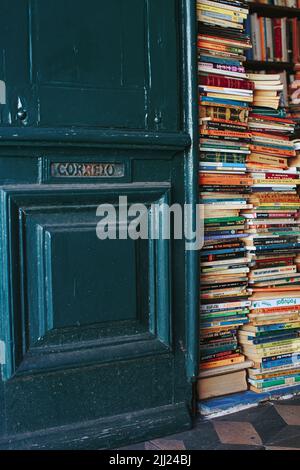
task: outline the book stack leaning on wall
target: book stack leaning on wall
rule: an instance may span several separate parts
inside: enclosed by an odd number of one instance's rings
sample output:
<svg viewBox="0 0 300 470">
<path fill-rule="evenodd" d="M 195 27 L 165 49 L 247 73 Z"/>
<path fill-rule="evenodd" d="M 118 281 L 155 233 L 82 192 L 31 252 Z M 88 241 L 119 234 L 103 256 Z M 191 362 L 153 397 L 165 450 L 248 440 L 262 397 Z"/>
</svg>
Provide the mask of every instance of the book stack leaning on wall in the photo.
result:
<svg viewBox="0 0 300 470">
<path fill-rule="evenodd" d="M 247 33 L 250 35 L 253 46 L 252 50 L 247 52 L 247 60 L 267 61 L 274 62 L 274 61 L 296 63 L 299 56 L 300 32 L 300 21 L 296 18 L 272 18 L 261 16 L 256 13 L 252 13 L 248 18 L 246 24 Z"/>
<path fill-rule="evenodd" d="M 244 2 L 227 0 L 223 3 L 219 1 L 199 0 L 198 7 L 199 33 L 198 38 L 200 129 L 200 154 L 199 169 L 200 201 L 204 206 L 205 242 L 201 251 L 200 364 L 198 388 L 200 398 L 222 395 L 247 389 L 246 374 L 245 370 L 250 364 L 241 353 L 237 338 L 238 327 L 248 322 L 249 305 L 247 285 L 249 272 L 247 250 L 245 244 L 245 217 L 241 215 L 241 211 L 251 209 L 248 199 L 252 180 L 246 173 L 246 159 L 250 152 L 250 135 L 248 127 L 248 115 L 253 96 L 253 85 L 247 78 L 243 64 L 245 60 L 245 51 L 251 47 L 249 38 L 244 32 L 243 20 L 247 17 L 248 10 Z"/>
<path fill-rule="evenodd" d="M 249 369 L 248 380 L 252 391 L 261 392 L 278 389 L 297 384 L 300 380 L 300 273 L 297 269 L 297 255 L 300 249 L 300 221 L 299 217 L 300 199 L 297 193 L 297 186 L 300 182 L 299 175 L 295 162 L 296 152 L 290 137 L 294 130 L 294 122 L 285 116 L 285 110 L 280 108 L 280 92 L 283 87 L 280 83 L 280 76 L 264 74 L 250 74 L 249 78 L 253 80 L 255 86 L 253 108 L 249 118 L 249 125 L 252 132 L 251 152 L 247 159 L 247 169 L 253 181 L 250 199 L 253 208 L 242 211 L 243 215 L 247 220 L 246 227 L 249 236 L 245 241 L 250 258 L 249 287 L 252 291 L 249 323 L 241 328 L 238 335 L 242 350 L 246 357 L 254 362 L 254 367 Z M 257 100 L 257 92 L 261 99 Z"/>
</svg>

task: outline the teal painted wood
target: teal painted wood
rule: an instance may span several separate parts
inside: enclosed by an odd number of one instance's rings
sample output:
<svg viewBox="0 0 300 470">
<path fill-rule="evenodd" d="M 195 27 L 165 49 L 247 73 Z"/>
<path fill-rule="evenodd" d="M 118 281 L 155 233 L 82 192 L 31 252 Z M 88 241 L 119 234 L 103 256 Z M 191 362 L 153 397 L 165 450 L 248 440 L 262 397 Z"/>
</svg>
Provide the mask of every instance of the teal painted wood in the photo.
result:
<svg viewBox="0 0 300 470">
<path fill-rule="evenodd" d="M 189 205 L 193 208 L 191 214 L 191 226 L 193 233 L 196 229 L 196 206 L 199 202 L 198 169 L 199 156 L 198 107 L 198 70 L 197 47 L 197 32 L 196 1 L 191 1 L 183 2 L 184 7 L 182 13 L 184 19 L 183 23 L 184 27 L 184 36 L 185 40 L 183 54 L 183 61 L 185 69 L 185 117 L 184 121 L 185 125 L 185 132 L 190 135 L 192 144 L 188 151 L 185 152 L 185 166 L 184 170 L 185 186 L 185 203 Z M 187 374 L 193 380 L 198 376 L 199 358 L 199 288 L 198 280 L 199 278 L 199 251 L 186 251 L 186 274 L 185 279 L 186 309 L 187 355 Z"/>
<path fill-rule="evenodd" d="M 137 131 L 133 131 L 129 130 L 125 132 L 113 129 L 106 130 L 102 129 L 60 128 L 25 128 L 1 127 L 0 141 L 2 146 L 11 146 L 15 147 L 18 145 L 34 147 L 54 147 L 56 148 L 86 146 L 94 148 L 109 148 L 113 146 L 115 148 L 141 148 L 166 149 L 183 150 L 191 145 L 191 139 L 189 133 L 179 132 L 165 132 L 159 131 L 155 132 Z"/>
<path fill-rule="evenodd" d="M 64 0 L 63 7 L 60 0 L 45 3 L 41 0 L 17 0 L 2 0 L 4 13 L 0 36 L 4 51 L 3 72 L 7 82 L 8 107 L 3 112 L 2 125 L 21 127 L 29 126 L 54 127 L 68 126 L 110 128 L 128 130 L 169 130 L 178 131 L 181 111 L 179 104 L 178 81 L 179 37 L 177 33 L 176 14 L 178 2 L 174 0 L 128 0 L 115 0 L 111 3 L 104 0 L 88 0 L 83 8 L 82 0 Z M 17 116 L 18 107 L 27 112 L 27 118 L 20 121 Z M 80 17 L 80 28 L 74 19 Z M 60 57 L 60 63 L 55 63 L 54 57 Z M 11 25 L 8 32 L 7 24 Z"/>
<path fill-rule="evenodd" d="M 191 101 L 197 73 L 193 66 L 195 44 L 190 41 L 195 3 L 176 0 L 116 0 L 112 2 L 87 0 L 82 11 L 81 1 L 55 0 L 50 4 L 37 0 L 18 2 L 18 16 L 16 1 L 1 0 L 6 17 L 0 19 L 0 35 L 6 60 L 0 63 L 0 70 L 7 86 L 7 104 L 1 108 L 0 151 L 0 209 L 1 213 L 0 254 L 2 285 L 0 292 L 0 338 L 6 346 L 0 389 L 0 448 L 90 448 L 113 447 L 178 431 L 191 426 L 192 379 L 197 367 L 197 299 L 193 282 L 197 283 L 197 252 L 185 252 L 185 240 L 123 241 L 100 242 L 95 235 L 97 205 L 102 202 L 116 204 L 120 195 L 128 195 L 129 201 L 147 205 L 150 224 L 155 223 L 151 203 L 197 203 L 197 153 L 195 116 L 192 112 Z M 53 165 L 120 165 L 122 177 L 85 177 L 53 174 Z M 49 35 L 50 21 L 59 12 L 57 36 Z M 90 35 L 78 33 L 78 18 L 81 26 L 89 25 Z M 159 220 L 162 231 L 167 222 L 167 213 L 163 210 Z M 19 105 L 28 115 L 23 121 L 16 117 Z M 103 31 L 94 33 L 100 11 Z M 112 42 L 110 55 L 102 34 Z M 69 27 L 69 35 L 61 30 L 66 23 Z M 60 62 L 50 59 L 49 53 L 58 58 Z M 99 67 L 99 56 L 106 67 Z"/>
<path fill-rule="evenodd" d="M 163 435 L 169 435 L 177 431 L 182 431 L 190 428 L 187 422 L 187 411 L 184 406 L 168 405 L 166 406 L 147 410 L 140 412 L 113 417 L 108 419 L 94 420 L 78 425 L 71 425 L 67 427 L 61 427 L 53 429 L 47 433 L 37 432 L 30 435 L 18 434 L 13 436 L 9 439 L 0 439 L 0 449 L 21 450 L 36 450 L 37 447 L 42 450 L 89 450 L 112 449 L 123 446 L 125 442 L 128 444 L 145 441 L 150 435 L 154 438 Z"/>
</svg>

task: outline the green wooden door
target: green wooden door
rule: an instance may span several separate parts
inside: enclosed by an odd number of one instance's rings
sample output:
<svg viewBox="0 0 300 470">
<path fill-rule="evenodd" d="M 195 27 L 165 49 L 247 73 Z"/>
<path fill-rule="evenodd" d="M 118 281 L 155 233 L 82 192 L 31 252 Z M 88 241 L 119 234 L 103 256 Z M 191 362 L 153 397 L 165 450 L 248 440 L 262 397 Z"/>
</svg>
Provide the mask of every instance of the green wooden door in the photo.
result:
<svg viewBox="0 0 300 470">
<path fill-rule="evenodd" d="M 1 214 L 0 256 L 2 280 L 0 338 L 2 379 L 0 385 L 0 448 L 91 448 L 112 447 L 181 430 L 191 425 L 192 378 L 197 368 L 197 336 L 195 292 L 197 253 L 185 251 L 185 240 L 100 239 L 96 237 L 97 206 L 110 203 L 116 214 L 116 234 L 121 230 L 119 198 L 127 196 L 129 204 L 141 203 L 146 206 L 149 226 L 158 225 L 162 232 L 169 222 L 165 210 L 158 216 L 152 205 L 195 202 L 195 143 L 192 147 L 191 106 L 194 62 L 192 56 L 193 13 L 179 1 L 171 0 L 0 0 L 0 79 L 5 82 L 6 96 L 1 108 L 0 170 Z"/>
</svg>

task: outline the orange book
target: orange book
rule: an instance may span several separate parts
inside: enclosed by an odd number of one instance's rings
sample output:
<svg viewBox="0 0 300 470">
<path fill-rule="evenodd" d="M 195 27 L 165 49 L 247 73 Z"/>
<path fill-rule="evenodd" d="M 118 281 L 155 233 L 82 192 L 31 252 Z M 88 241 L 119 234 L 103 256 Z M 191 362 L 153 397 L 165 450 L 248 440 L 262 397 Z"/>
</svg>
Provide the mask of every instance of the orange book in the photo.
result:
<svg viewBox="0 0 300 470">
<path fill-rule="evenodd" d="M 251 312 L 254 312 L 258 314 L 268 314 L 279 313 L 283 313 L 291 311 L 295 311 L 296 312 L 300 311 L 300 307 L 299 305 L 297 306 L 290 306 L 278 307 L 264 308 L 256 309 L 252 309 Z"/>
<path fill-rule="evenodd" d="M 285 194 L 273 193 L 269 192 L 265 193 L 258 192 L 250 196 L 251 199 L 256 199 L 260 201 L 261 202 L 274 202 L 272 201 L 279 202 L 296 202 L 300 201 L 299 196 L 296 194 L 288 194 L 290 193 Z"/>
<path fill-rule="evenodd" d="M 200 369 L 209 369 L 217 367 L 225 366 L 233 364 L 241 363 L 245 361 L 245 357 L 239 354 L 237 355 L 231 355 L 236 357 L 234 357 L 228 358 L 223 360 L 215 361 L 200 364 Z"/>
<path fill-rule="evenodd" d="M 252 162 L 265 163 L 269 165 L 274 164 L 278 164 L 282 165 L 286 167 L 287 165 L 287 158 L 279 157 L 271 155 L 260 154 L 258 153 L 251 153 L 251 154 L 247 156 L 247 161 Z"/>
<path fill-rule="evenodd" d="M 227 39 L 224 37 L 222 37 L 222 44 L 228 44 L 229 47 L 237 47 L 241 49 L 246 48 L 251 48 L 250 43 L 247 41 L 240 40 L 236 41 L 232 39 L 231 38 Z M 208 34 L 199 34 L 197 38 L 199 42 L 201 40 L 202 40 L 210 42 L 215 42 L 219 43 L 220 41 L 220 37 Z"/>
<path fill-rule="evenodd" d="M 227 185 L 238 186 L 251 186 L 253 183 L 253 179 L 246 176 L 240 175 L 229 175 L 221 174 L 223 175 L 207 174 L 200 174 L 199 177 L 199 184 L 205 185 L 222 185 L 229 186 Z"/>
<path fill-rule="evenodd" d="M 260 37 L 261 55 L 262 55 L 261 60 L 264 61 L 266 60 L 266 56 L 265 39 L 264 22 L 264 18 L 262 17 L 257 18 L 259 19 Z"/>
<path fill-rule="evenodd" d="M 266 153 L 275 155 L 281 154 L 278 156 L 285 156 L 287 157 L 296 155 L 296 152 L 293 150 L 285 150 L 272 148 L 256 145 L 250 145 L 250 150 L 254 152 L 262 153 Z"/>
<path fill-rule="evenodd" d="M 198 47 L 206 49 L 209 49 L 223 51 L 225 52 L 228 51 L 228 46 L 223 44 L 213 43 L 201 40 L 198 40 Z"/>
<path fill-rule="evenodd" d="M 261 169 L 262 171 L 265 167 L 266 170 L 274 171 L 284 169 L 282 170 L 289 168 L 285 165 L 279 164 L 269 164 L 258 162 L 249 162 L 247 161 L 246 165 L 248 169 L 253 171 Z M 260 179 L 264 179 L 266 178 L 262 178 Z"/>
<path fill-rule="evenodd" d="M 224 136 L 229 137 L 234 137 L 247 138 L 251 138 L 251 133 L 245 132 L 232 131 L 224 130 L 210 130 L 204 129 L 201 125 L 200 130 L 201 134 L 206 135 Z"/>
</svg>

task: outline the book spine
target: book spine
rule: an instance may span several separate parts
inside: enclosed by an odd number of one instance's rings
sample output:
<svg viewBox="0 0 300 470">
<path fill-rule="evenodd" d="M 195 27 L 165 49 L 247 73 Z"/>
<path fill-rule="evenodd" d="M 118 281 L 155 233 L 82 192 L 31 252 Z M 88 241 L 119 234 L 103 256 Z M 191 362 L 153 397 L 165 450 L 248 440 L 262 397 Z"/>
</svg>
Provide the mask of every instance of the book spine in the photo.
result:
<svg viewBox="0 0 300 470">
<path fill-rule="evenodd" d="M 227 71 L 231 71 L 240 73 L 244 73 L 245 72 L 245 68 L 240 66 L 223 64 L 217 63 L 210 63 L 204 61 L 198 62 L 199 66 L 209 68 L 210 68 L 213 74 L 214 70 L 215 69 Z"/>
<path fill-rule="evenodd" d="M 273 22 L 274 26 L 274 42 L 275 40 L 274 49 L 274 56 L 275 60 L 280 61 L 282 60 L 282 43 L 281 24 L 281 19 L 279 18 L 274 18 Z"/>
<path fill-rule="evenodd" d="M 216 51 L 227 52 L 237 54 L 243 54 L 243 49 L 238 47 L 229 46 L 225 44 L 223 44 L 211 42 L 206 41 L 198 40 L 198 48 L 208 49 Z"/>
<path fill-rule="evenodd" d="M 264 19 L 263 17 L 259 17 L 258 21 L 259 21 L 260 39 L 261 56 L 261 60 L 264 61 L 266 61 L 266 57 L 265 42 L 264 23 Z"/>
<path fill-rule="evenodd" d="M 248 15 L 245 22 L 245 33 L 250 37 L 252 37 L 252 27 L 251 16 Z M 250 49 L 246 51 L 246 56 L 247 60 L 252 60 L 253 58 L 253 48 Z"/>
<path fill-rule="evenodd" d="M 300 31 L 298 22 L 297 18 L 293 18 L 292 21 L 292 33 L 293 55 L 293 59 L 294 63 L 297 63 L 299 60 L 299 39 Z"/>
<path fill-rule="evenodd" d="M 253 86 L 252 82 L 248 82 L 244 80 L 236 79 L 228 77 L 211 75 L 206 76 L 204 75 L 200 75 L 199 80 L 200 84 L 211 86 L 222 87 L 253 90 Z"/>
</svg>

